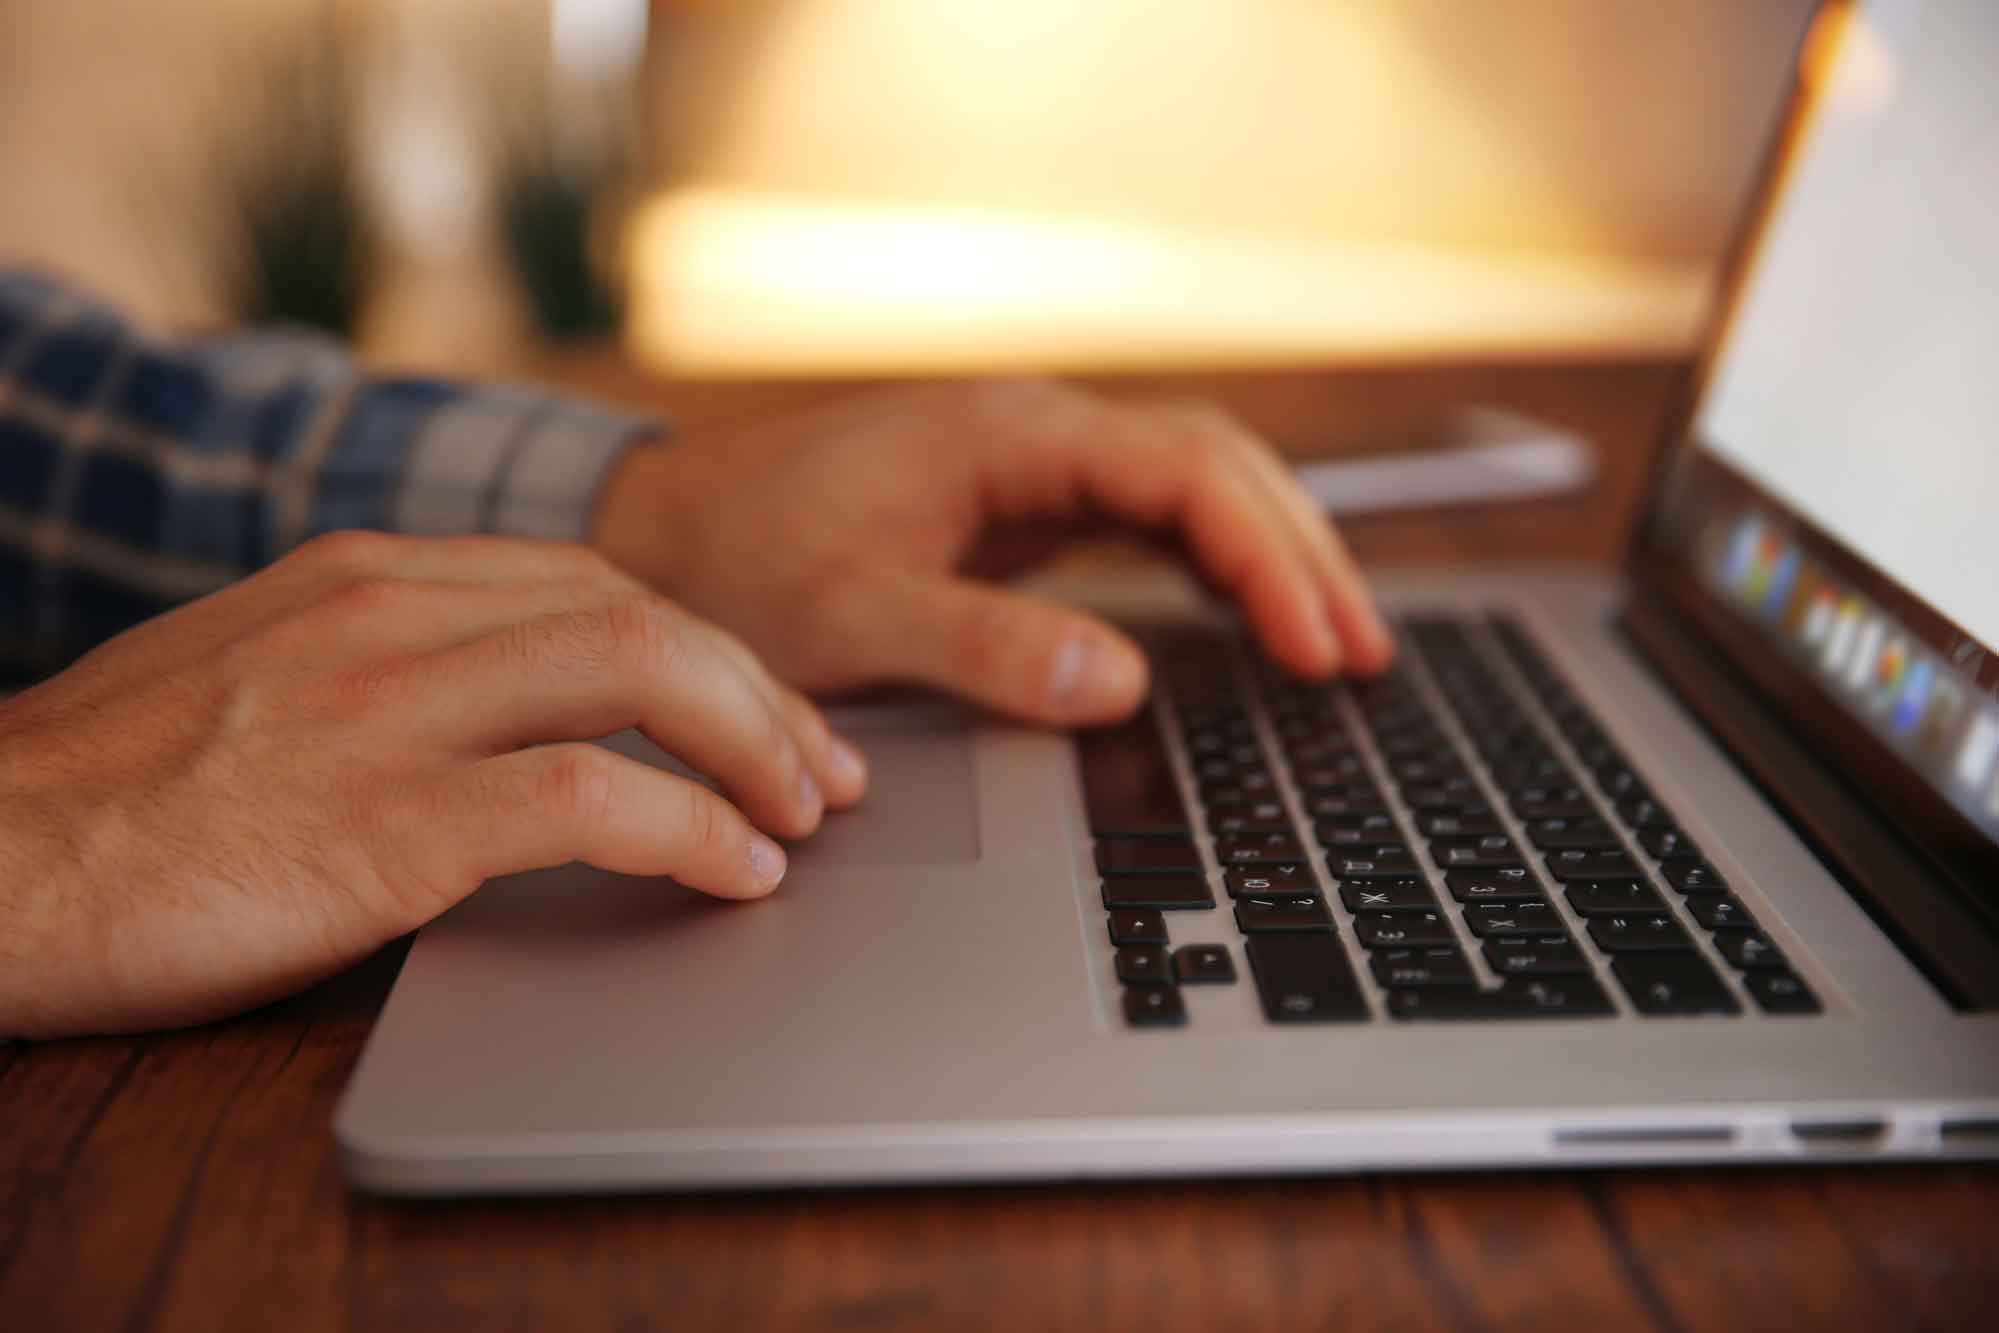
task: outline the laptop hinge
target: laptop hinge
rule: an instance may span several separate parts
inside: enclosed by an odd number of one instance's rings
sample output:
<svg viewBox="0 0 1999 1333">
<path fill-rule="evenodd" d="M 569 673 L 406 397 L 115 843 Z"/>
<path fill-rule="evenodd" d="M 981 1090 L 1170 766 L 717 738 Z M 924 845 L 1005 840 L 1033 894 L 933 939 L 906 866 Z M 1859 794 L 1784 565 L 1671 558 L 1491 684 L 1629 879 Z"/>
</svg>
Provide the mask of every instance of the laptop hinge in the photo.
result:
<svg viewBox="0 0 1999 1333">
<path fill-rule="evenodd" d="M 1980 1012 L 1999 1010 L 1999 936 L 1992 921 L 1938 868 L 1829 769 L 1765 706 L 1692 622 L 1659 599 L 1639 591 L 1626 606 L 1621 624 L 1646 660 L 1819 855 L 1846 888 L 1956 1009 Z"/>
</svg>

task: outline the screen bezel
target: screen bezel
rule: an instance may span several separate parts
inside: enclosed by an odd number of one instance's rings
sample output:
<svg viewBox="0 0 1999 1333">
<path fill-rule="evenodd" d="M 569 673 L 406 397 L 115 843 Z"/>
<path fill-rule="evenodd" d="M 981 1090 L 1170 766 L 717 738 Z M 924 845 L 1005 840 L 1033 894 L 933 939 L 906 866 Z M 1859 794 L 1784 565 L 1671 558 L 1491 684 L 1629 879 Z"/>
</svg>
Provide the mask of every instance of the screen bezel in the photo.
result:
<svg viewBox="0 0 1999 1333">
<path fill-rule="evenodd" d="M 1744 291 L 1841 47 L 1848 39 L 1857 8 L 1852 0 L 1824 0 L 1802 38 L 1785 110 L 1762 164 L 1758 188 L 1726 252 L 1716 301 L 1696 361 L 1678 388 L 1662 425 L 1647 506 L 1627 553 L 1627 571 L 1642 594 L 1690 621 L 1775 715 L 1839 772 L 1867 775 L 1867 800 L 1990 921 L 1999 922 L 1999 845 L 1899 754 L 1833 699 L 1820 680 L 1792 661 L 1698 576 L 1698 548 L 1683 534 L 1675 534 L 1668 503 L 1681 469 L 1697 466 L 1694 421 L 1742 303 Z M 1804 539 L 1810 556 L 1848 572 L 1877 606 L 1892 606 L 1906 627 L 1925 638 L 1963 632 L 1922 599 L 1776 499 L 1763 492 L 1764 510 Z M 1982 685 L 1999 665 L 1994 645 L 1980 643 L 1987 657 Z M 1697 464 L 1732 471 L 1719 459 L 1703 458 Z"/>
</svg>

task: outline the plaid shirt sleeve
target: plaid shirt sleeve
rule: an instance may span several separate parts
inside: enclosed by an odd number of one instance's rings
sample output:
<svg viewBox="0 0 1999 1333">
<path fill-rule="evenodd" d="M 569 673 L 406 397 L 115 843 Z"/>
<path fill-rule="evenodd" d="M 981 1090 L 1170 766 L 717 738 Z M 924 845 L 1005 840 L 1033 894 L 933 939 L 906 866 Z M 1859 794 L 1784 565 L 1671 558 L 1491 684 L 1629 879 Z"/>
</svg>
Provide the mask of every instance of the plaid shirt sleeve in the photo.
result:
<svg viewBox="0 0 1999 1333">
<path fill-rule="evenodd" d="M 330 341 L 302 331 L 278 330 L 173 342 L 149 338 L 81 292 L 44 276 L 0 270 L 0 672 L 18 679 L 48 673 L 132 624 L 259 568 L 314 534 L 345 528 L 372 528 L 428 535 L 487 533 L 567 539 L 584 537 L 596 493 L 620 453 L 635 440 L 660 432 L 657 423 L 527 390 L 365 374 Z"/>
</svg>

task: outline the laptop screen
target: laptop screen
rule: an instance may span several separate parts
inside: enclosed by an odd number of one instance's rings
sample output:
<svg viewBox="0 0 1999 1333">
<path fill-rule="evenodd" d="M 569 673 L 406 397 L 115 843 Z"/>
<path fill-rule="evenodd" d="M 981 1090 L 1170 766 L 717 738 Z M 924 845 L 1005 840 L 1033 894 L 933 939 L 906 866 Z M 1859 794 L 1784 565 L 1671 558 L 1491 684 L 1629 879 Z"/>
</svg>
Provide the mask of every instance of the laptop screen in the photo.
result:
<svg viewBox="0 0 1999 1333">
<path fill-rule="evenodd" d="M 1979 838 L 1999 841 L 1999 509 L 1999 77 L 1999 5 L 1990 0 L 1866 0 L 1827 7 L 1804 47 L 1799 95 L 1760 215 L 1748 240 L 1651 533 L 1695 593 L 1746 633 L 1726 637 L 1785 663 L 1784 689 L 1767 693 L 1815 738 L 1847 737 L 1840 760 L 1892 778 L 1911 798 L 1951 812 Z"/>
</svg>

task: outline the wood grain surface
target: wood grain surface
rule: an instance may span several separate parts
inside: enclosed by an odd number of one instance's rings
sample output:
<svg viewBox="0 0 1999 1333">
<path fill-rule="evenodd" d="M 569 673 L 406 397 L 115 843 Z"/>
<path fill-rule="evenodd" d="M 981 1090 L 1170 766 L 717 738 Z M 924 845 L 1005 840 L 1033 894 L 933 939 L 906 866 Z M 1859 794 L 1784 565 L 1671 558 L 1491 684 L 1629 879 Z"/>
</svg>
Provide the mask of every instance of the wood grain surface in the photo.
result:
<svg viewBox="0 0 1999 1333">
<path fill-rule="evenodd" d="M 224 1024 L 156 1036 L 0 1047 L 0 1330 L 693 1329 L 1613 1329 L 1995 1328 L 1999 1317 L 1999 1170 L 1961 1166 L 1430 1175 L 873 1190 L 431 1204 L 386 1203 L 350 1193 L 337 1173 L 329 1117 L 402 957 L 399 947 L 293 1000 Z M 1604 480 L 1592 495 L 1519 507 L 1374 519 L 1351 528 L 1355 545 L 1374 562 L 1509 556 L 1604 560 L 1614 555 L 1640 489 L 1653 427 L 1678 366 L 1631 365 L 1284 374 L 1118 382 L 1117 391 L 1214 392 L 1287 445 L 1318 452 L 1339 440 L 1380 439 L 1448 401 L 1513 403 L 1584 430 L 1605 450 Z M 561 382 L 672 410 L 691 435 L 729 417 L 829 391 L 829 386 L 650 385 L 601 357 L 549 366 Z"/>
</svg>

